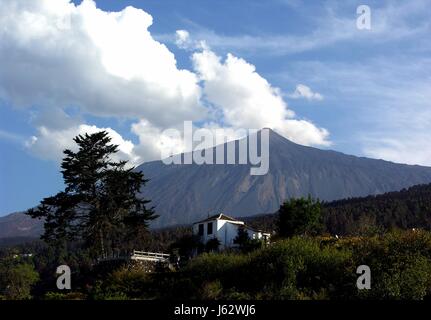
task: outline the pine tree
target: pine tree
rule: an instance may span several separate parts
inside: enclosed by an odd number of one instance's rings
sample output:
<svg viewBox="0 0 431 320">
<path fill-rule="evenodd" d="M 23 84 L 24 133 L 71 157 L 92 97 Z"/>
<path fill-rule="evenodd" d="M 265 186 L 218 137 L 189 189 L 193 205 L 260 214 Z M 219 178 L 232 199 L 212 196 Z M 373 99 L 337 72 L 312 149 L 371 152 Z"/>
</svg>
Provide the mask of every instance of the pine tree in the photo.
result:
<svg viewBox="0 0 431 320">
<path fill-rule="evenodd" d="M 132 171 L 135 168 L 126 168 L 127 161 L 114 162 L 111 157 L 118 152 L 118 146 L 110 143 L 111 139 L 106 131 L 102 131 L 92 134 L 79 135 L 73 139 L 78 146 L 78 151 L 65 150 L 61 168 L 66 189 L 54 196 L 43 199 L 37 208 L 28 210 L 27 214 L 34 218 L 45 218 L 45 231 L 41 238 L 49 242 L 55 242 L 71 240 L 79 240 L 84 242 L 92 251 L 96 255 L 106 257 L 108 249 L 113 250 L 122 248 L 122 243 L 132 239 L 135 234 L 147 229 L 149 221 L 157 218 L 152 208 L 146 208 L 150 201 L 139 197 L 140 189 L 147 181 L 141 172 Z"/>
</svg>

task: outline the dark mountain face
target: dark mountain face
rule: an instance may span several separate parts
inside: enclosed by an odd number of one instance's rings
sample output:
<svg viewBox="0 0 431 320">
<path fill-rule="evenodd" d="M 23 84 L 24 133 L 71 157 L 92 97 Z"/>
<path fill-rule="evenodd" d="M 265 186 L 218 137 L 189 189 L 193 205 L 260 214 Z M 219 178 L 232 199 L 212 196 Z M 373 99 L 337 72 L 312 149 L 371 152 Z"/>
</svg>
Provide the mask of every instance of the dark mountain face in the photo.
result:
<svg viewBox="0 0 431 320">
<path fill-rule="evenodd" d="M 266 175 L 258 176 L 250 175 L 250 165 L 230 165 L 226 164 L 208 165 L 187 164 L 179 165 L 167 165 L 160 161 L 145 163 L 137 168 L 150 180 L 142 191 L 144 197 L 152 200 L 157 212 L 161 216 L 153 223 L 154 227 L 191 223 L 214 213 L 223 212 L 231 216 L 248 216 L 276 211 L 284 200 L 291 197 L 308 196 L 308 195 L 328 201 L 351 197 L 357 197 L 399 190 L 413 185 L 431 182 L 431 168 L 392 163 L 387 161 L 351 156 L 336 152 L 301 146 L 286 139 L 270 130 L 269 145 L 269 171 Z"/>
<path fill-rule="evenodd" d="M 175 165 L 166 165 L 161 160 L 145 163 L 135 169 L 142 171 L 150 180 L 142 190 L 142 194 L 145 198 L 150 199 L 160 217 L 152 224 L 153 228 L 181 224 L 189 224 L 213 214 L 222 212 L 235 217 L 242 217 L 277 211 L 281 203 L 288 198 L 308 195 L 328 201 L 346 198 L 379 194 L 392 191 L 397 191 L 414 185 L 431 183 L 431 168 L 392 163 L 387 161 L 364 158 L 347 155 L 338 152 L 317 149 L 296 144 L 270 130 L 269 141 L 269 172 L 263 176 L 250 175 L 250 165 L 230 165 L 226 164 L 204 165 L 191 164 Z M 43 227 L 43 222 L 29 218 L 20 212 L 4 217 L 0 217 L 0 238 L 18 236 L 39 236 Z M 238 141 L 234 143 L 238 146 Z"/>
<path fill-rule="evenodd" d="M 26 237 L 33 238 L 39 237 L 43 230 L 43 221 L 37 219 L 33 219 L 21 212 L 17 212 L 8 215 L 4 217 L 0 217 L 0 238 L 22 237 Z"/>
</svg>

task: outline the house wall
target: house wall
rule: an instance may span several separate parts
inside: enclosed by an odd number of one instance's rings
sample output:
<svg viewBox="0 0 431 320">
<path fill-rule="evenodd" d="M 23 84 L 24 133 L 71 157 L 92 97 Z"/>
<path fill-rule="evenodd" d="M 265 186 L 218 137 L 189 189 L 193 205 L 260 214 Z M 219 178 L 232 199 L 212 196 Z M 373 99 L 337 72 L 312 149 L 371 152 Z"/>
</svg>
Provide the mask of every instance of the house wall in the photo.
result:
<svg viewBox="0 0 431 320">
<path fill-rule="evenodd" d="M 202 238 L 202 242 L 205 243 L 209 240 L 217 236 L 217 221 L 215 220 L 211 221 L 210 221 L 202 223 L 204 225 L 204 232 Z M 198 235 L 199 233 L 199 226 L 201 223 L 197 223 L 193 225 L 193 234 Z M 212 222 L 213 224 L 213 233 L 209 235 L 208 236 L 207 230 L 208 232 L 208 223 L 209 223 Z"/>
<path fill-rule="evenodd" d="M 233 243 L 233 242 L 236 237 L 237 237 L 238 233 L 238 228 L 244 225 L 244 222 L 240 221 L 232 222 L 233 221 L 219 220 L 217 221 L 218 231 L 218 238 L 220 241 L 222 246 L 225 247 L 233 247 L 237 245 Z"/>
<path fill-rule="evenodd" d="M 209 240 L 213 238 L 217 237 L 220 242 L 221 248 L 231 247 L 235 247 L 237 245 L 233 243 L 238 234 L 238 228 L 244 226 L 244 222 L 239 221 L 235 222 L 224 220 L 219 219 L 205 222 L 204 223 L 204 233 L 202 237 L 202 242 L 205 243 Z M 247 228 L 247 233 L 251 239 L 261 239 L 263 235 L 261 232 L 257 232 L 253 230 Z M 213 233 L 210 235 L 207 234 L 207 226 L 209 222 L 213 222 Z M 199 230 L 199 223 L 193 224 L 193 233 L 198 236 Z"/>
</svg>

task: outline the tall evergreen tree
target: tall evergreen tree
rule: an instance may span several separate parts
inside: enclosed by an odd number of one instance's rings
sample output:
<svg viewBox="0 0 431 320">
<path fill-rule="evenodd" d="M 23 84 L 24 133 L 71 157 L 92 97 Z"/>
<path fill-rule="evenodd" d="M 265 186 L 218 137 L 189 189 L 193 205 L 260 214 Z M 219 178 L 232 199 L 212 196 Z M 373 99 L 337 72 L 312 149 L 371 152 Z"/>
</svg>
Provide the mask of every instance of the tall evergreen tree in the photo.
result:
<svg viewBox="0 0 431 320">
<path fill-rule="evenodd" d="M 45 218 L 45 231 L 42 238 L 48 242 L 52 242 L 68 240 L 80 240 L 85 242 L 95 255 L 107 256 L 107 249 L 113 250 L 122 248 L 122 243 L 133 238 L 133 236 L 143 230 L 147 229 L 149 221 L 157 218 L 153 209 L 146 207 L 150 201 L 137 196 L 143 186 L 147 182 L 142 173 L 133 171 L 133 168 L 126 168 L 127 161 L 114 162 L 111 157 L 118 152 L 118 146 L 110 144 L 111 140 L 106 130 L 92 134 L 79 135 L 73 139 L 78 146 L 78 151 L 65 150 L 61 167 L 64 181 L 66 186 L 65 190 L 54 196 L 43 199 L 37 208 L 28 210 L 27 214 L 34 218 Z"/>
</svg>

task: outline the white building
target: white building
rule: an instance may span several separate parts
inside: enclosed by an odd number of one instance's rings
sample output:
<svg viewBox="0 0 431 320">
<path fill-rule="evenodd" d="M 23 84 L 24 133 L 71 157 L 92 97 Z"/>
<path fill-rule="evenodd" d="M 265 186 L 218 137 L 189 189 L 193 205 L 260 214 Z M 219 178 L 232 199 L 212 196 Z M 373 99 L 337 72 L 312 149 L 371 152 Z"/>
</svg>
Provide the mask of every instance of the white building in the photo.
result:
<svg viewBox="0 0 431 320">
<path fill-rule="evenodd" d="M 193 224 L 193 234 L 200 236 L 202 243 L 206 244 L 209 239 L 217 238 L 220 242 L 220 246 L 222 249 L 237 246 L 234 241 L 238 234 L 238 230 L 241 228 L 248 232 L 249 239 L 259 239 L 268 242 L 270 237 L 270 233 L 265 233 L 259 230 L 254 229 L 247 225 L 242 221 L 233 218 L 220 213 Z"/>
</svg>

